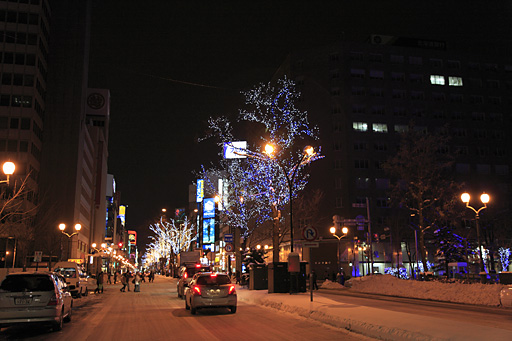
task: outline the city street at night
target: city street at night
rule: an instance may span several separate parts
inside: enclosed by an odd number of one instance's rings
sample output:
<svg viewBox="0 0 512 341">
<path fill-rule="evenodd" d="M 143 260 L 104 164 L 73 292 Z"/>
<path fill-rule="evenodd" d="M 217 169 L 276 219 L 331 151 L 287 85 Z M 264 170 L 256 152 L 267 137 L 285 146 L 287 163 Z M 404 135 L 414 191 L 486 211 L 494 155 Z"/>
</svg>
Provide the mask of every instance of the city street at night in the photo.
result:
<svg viewBox="0 0 512 341">
<path fill-rule="evenodd" d="M 238 287 L 238 312 L 232 315 L 227 309 L 215 309 L 199 311 L 195 316 L 185 309 L 184 301 L 176 296 L 176 280 L 169 277 L 157 276 L 154 283 L 142 283 L 141 293 L 119 291 L 120 285 L 107 284 L 103 294 L 91 294 L 87 297 L 75 300 L 75 307 L 71 322 L 64 325 L 64 329 L 56 334 L 43 327 L 14 327 L 1 329 L 0 339 L 67 340 L 111 340 L 115 339 L 164 340 L 180 338 L 196 338 L 214 340 L 256 340 L 260 339 L 275 340 L 366 340 L 371 339 L 398 340 L 402 339 L 429 340 L 475 340 L 484 338 L 503 340 L 512 338 L 512 309 L 486 307 L 358 294 L 347 291 L 343 293 L 323 289 L 315 292 L 311 303 L 309 293 L 295 294 L 268 294 L 266 290 L 249 290 L 244 287 Z M 345 328 L 358 332 L 349 332 Z"/>
</svg>

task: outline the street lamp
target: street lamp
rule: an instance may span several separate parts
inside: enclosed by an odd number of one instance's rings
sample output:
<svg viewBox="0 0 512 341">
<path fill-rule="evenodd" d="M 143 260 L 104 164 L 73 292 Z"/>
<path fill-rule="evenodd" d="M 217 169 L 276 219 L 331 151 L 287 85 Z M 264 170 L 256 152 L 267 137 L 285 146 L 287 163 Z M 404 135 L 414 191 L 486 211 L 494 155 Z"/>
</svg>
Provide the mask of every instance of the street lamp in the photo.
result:
<svg viewBox="0 0 512 341">
<path fill-rule="evenodd" d="M 7 176 L 7 180 L 4 180 L 0 181 L 0 183 L 6 183 L 9 185 L 10 174 L 11 175 L 14 173 L 15 169 L 16 168 L 14 163 L 9 161 L 8 161 L 3 164 L 3 171 L 6 176 Z"/>
<path fill-rule="evenodd" d="M 66 235 L 68 237 L 68 241 L 71 241 L 72 244 L 72 238 L 73 236 L 78 234 L 82 227 L 81 224 L 78 223 L 74 225 L 75 232 L 71 234 L 69 234 L 64 231 L 66 228 L 66 224 L 62 223 L 58 225 L 58 227 L 62 234 Z M 68 259 L 70 258 L 71 254 L 71 247 L 69 247 L 68 250 Z M 62 238 L 61 240 L 61 251 L 62 249 Z"/>
<path fill-rule="evenodd" d="M 339 269 L 341 272 L 341 262 L 342 258 L 341 249 L 341 239 L 347 236 L 348 230 L 348 228 L 346 227 L 342 227 L 341 229 L 342 235 L 339 236 L 336 234 L 337 230 L 335 226 L 332 226 L 330 229 L 330 233 L 335 237 L 338 239 L 338 253 Z"/>
<path fill-rule="evenodd" d="M 297 170 L 303 165 L 309 163 L 316 154 L 312 146 L 306 146 L 303 151 L 302 156 L 291 168 L 290 170 L 286 171 L 278 160 L 274 159 L 274 154 L 275 147 L 271 144 L 267 144 L 264 149 L 265 149 L 265 154 L 272 160 L 274 160 L 285 177 L 287 182 L 289 194 L 290 226 L 290 251 L 294 253 L 293 220 L 293 203 L 292 199 L 293 183 Z"/>
<path fill-rule="evenodd" d="M 479 214 L 481 210 L 487 208 L 487 204 L 490 200 L 490 196 L 485 193 L 481 194 L 480 199 L 484 206 L 480 207 L 479 209 L 475 209 L 475 208 L 469 205 L 470 199 L 471 199 L 470 194 L 466 193 L 462 193 L 461 198 L 462 202 L 466 204 L 466 208 L 471 209 L 475 214 L 476 227 L 477 231 L 477 236 L 478 248 L 480 255 L 480 273 L 485 273 L 483 258 L 483 252 L 480 240 L 479 218 Z"/>
</svg>

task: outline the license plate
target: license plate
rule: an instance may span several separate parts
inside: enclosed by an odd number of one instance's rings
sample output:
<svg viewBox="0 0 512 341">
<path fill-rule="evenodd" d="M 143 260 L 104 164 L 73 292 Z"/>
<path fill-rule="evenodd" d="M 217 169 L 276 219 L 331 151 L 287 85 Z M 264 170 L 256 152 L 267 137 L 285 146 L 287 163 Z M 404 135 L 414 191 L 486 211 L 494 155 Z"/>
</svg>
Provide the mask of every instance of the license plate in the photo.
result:
<svg viewBox="0 0 512 341">
<path fill-rule="evenodd" d="M 32 303 L 32 298 L 15 298 L 15 304 L 20 305 L 24 305 Z"/>
</svg>

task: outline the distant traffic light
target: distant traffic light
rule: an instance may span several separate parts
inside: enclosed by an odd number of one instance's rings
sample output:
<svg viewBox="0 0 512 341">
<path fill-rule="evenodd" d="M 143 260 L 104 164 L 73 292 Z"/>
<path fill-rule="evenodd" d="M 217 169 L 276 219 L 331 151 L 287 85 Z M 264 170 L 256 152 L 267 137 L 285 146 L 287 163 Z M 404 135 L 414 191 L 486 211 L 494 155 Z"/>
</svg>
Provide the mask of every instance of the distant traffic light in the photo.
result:
<svg viewBox="0 0 512 341">
<path fill-rule="evenodd" d="M 119 248 L 122 248 L 124 244 L 122 243 L 124 242 L 119 242 L 118 245 Z"/>
</svg>

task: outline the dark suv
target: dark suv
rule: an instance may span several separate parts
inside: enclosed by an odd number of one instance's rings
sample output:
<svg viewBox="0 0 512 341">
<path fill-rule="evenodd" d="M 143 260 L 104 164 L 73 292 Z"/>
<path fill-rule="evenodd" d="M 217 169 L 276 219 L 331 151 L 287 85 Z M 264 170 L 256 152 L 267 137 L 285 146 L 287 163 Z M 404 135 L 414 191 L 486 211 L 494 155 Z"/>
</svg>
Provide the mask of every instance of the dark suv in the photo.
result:
<svg viewBox="0 0 512 341">
<path fill-rule="evenodd" d="M 177 292 L 179 298 L 184 298 L 184 293 L 185 287 L 187 287 L 191 280 L 194 274 L 201 272 L 211 272 L 210 266 L 204 265 L 197 263 L 186 263 L 180 267 L 179 274 L 179 279 L 177 285 Z"/>
</svg>

